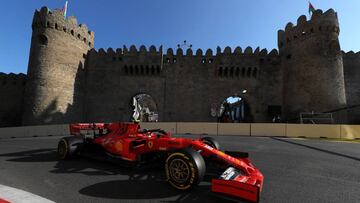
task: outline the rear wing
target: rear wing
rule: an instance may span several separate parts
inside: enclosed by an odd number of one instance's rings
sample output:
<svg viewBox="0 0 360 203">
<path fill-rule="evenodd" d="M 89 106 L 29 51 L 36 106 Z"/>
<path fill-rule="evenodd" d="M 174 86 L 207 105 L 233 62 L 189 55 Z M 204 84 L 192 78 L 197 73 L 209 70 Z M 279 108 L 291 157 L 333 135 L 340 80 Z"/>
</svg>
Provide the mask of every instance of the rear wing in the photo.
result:
<svg viewBox="0 0 360 203">
<path fill-rule="evenodd" d="M 140 128 L 139 124 L 133 123 L 124 123 L 121 122 L 117 123 L 80 123 L 70 124 L 69 126 L 70 134 L 73 135 L 103 135 L 107 134 L 111 132 L 117 132 L 119 135 L 127 133 L 130 134 L 137 134 Z"/>
</svg>

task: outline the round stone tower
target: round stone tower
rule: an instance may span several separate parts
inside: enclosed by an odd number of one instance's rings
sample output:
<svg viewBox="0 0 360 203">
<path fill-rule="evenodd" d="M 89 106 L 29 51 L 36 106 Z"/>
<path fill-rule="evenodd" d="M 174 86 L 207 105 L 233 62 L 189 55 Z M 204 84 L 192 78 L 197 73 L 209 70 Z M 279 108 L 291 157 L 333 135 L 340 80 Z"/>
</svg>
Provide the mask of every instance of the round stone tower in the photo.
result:
<svg viewBox="0 0 360 203">
<path fill-rule="evenodd" d="M 82 110 L 81 97 L 82 91 L 78 91 L 81 87 L 82 74 L 87 53 L 93 47 L 94 41 L 94 33 L 89 31 L 85 25 L 78 25 L 75 17 L 71 17 L 64 19 L 63 13 L 59 10 L 51 11 L 44 6 L 40 11 L 35 11 L 32 26 L 32 35 L 28 71 L 28 81 L 25 88 L 23 121 L 23 125 L 28 125 L 49 124 L 74 122 L 82 120 Z"/>
<path fill-rule="evenodd" d="M 291 23 L 287 24 L 285 31 L 281 30 L 278 33 L 278 44 L 281 57 L 284 74 L 284 83 L 283 87 L 284 101 L 283 105 L 284 109 L 284 117 L 290 122 L 297 122 L 300 112 L 328 112 L 346 106 L 345 87 L 344 83 L 343 62 L 338 38 L 339 34 L 339 26 L 337 14 L 334 10 L 330 9 L 324 13 L 320 10 L 316 10 L 308 22 L 305 15 L 299 17 L 296 26 Z"/>
</svg>

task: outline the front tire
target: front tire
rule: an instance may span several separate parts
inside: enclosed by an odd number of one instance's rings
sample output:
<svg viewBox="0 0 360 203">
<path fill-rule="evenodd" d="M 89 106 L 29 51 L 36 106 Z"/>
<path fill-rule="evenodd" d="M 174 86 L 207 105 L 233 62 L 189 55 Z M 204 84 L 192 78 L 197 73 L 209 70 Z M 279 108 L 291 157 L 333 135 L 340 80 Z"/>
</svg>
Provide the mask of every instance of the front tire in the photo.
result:
<svg viewBox="0 0 360 203">
<path fill-rule="evenodd" d="M 214 138 L 210 137 L 203 137 L 201 140 L 203 143 L 208 145 L 218 150 L 220 150 L 220 145 Z"/>
<path fill-rule="evenodd" d="M 76 155 L 80 148 L 80 147 L 83 143 L 83 139 L 79 137 L 64 137 L 58 142 L 58 146 L 57 151 L 59 158 L 63 160 L 67 159 L 72 158 Z"/>
<path fill-rule="evenodd" d="M 202 180 L 205 174 L 206 169 L 205 162 L 203 158 L 200 153 L 191 148 L 187 148 L 182 150 L 174 152 L 175 153 L 170 154 L 166 160 L 165 167 L 166 177 L 168 182 L 174 187 L 180 190 L 186 190 L 191 188 L 199 184 Z"/>
</svg>

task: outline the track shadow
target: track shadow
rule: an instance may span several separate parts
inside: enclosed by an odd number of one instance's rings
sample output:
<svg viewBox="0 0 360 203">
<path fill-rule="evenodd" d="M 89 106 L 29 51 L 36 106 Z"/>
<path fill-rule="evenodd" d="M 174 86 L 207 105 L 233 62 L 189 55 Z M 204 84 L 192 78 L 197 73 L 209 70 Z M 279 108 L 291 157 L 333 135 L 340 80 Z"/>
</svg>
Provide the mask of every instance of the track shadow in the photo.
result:
<svg viewBox="0 0 360 203">
<path fill-rule="evenodd" d="M 198 186 L 189 191 L 181 191 L 175 189 L 166 181 L 163 164 L 152 164 L 139 167 L 125 167 L 112 163 L 80 157 L 68 160 L 58 160 L 56 149 L 44 148 L 45 149 L 30 150 L 19 152 L 0 154 L 3 157 L 13 157 L 6 161 L 21 162 L 55 162 L 54 167 L 48 172 L 62 174 L 80 174 L 92 177 L 97 176 L 115 176 L 116 180 L 101 182 L 88 186 L 79 190 L 79 193 L 87 196 L 123 200 L 151 200 L 171 203 L 184 202 L 235 202 L 211 194 L 210 189 L 210 183 L 203 182 Z M 206 175 L 203 180 L 209 182 L 212 178 Z"/>
<path fill-rule="evenodd" d="M 46 148 L 44 149 L 30 150 L 18 152 L 2 154 L 0 154 L 0 157 L 16 157 L 7 160 L 5 161 L 20 162 L 54 162 L 58 160 L 57 158 L 56 149 Z"/>
<path fill-rule="evenodd" d="M 334 155 L 350 159 L 357 161 L 360 161 L 360 158 L 344 154 L 336 152 L 323 149 L 307 145 L 291 141 L 277 138 L 276 137 L 272 137 L 270 138 L 278 141 L 287 143 L 295 145 L 304 147 L 315 150 L 319 151 L 333 155 Z"/>
<path fill-rule="evenodd" d="M 235 201 L 228 200 L 212 195 L 211 194 L 209 185 L 200 185 L 196 187 L 189 191 L 180 191 L 173 188 L 163 179 L 159 179 L 156 175 L 152 174 L 148 174 L 146 175 L 140 175 L 135 178 L 133 177 L 128 180 L 124 180 L 110 181 L 98 183 L 84 188 L 79 191 L 80 194 L 101 198 L 106 198 L 123 200 L 127 199 L 128 200 L 132 199 L 141 200 L 151 200 L 151 199 L 159 201 L 158 199 L 169 198 L 173 200 L 163 200 L 160 202 L 169 202 L 167 203 L 175 202 L 222 202 L 233 202 Z"/>
<path fill-rule="evenodd" d="M 182 191 L 174 189 L 166 180 L 163 165 L 159 164 L 153 164 L 134 168 L 124 167 L 111 163 L 83 158 L 82 158 L 63 161 L 58 161 L 53 170 L 49 172 L 56 173 L 70 173 L 81 174 L 91 176 L 118 175 L 116 180 L 101 182 L 88 186 L 79 190 L 79 193 L 88 196 L 100 198 L 104 198 L 124 200 L 133 200 L 140 199 L 145 200 L 152 199 L 156 200 L 166 198 L 175 199 L 170 201 L 165 200 L 161 202 L 198 202 L 202 201 L 209 202 L 234 202 L 215 196 L 211 195 L 210 188 L 210 184 L 203 182 L 198 186 L 189 191 Z M 204 181 L 210 181 L 209 177 L 205 176 Z"/>
</svg>

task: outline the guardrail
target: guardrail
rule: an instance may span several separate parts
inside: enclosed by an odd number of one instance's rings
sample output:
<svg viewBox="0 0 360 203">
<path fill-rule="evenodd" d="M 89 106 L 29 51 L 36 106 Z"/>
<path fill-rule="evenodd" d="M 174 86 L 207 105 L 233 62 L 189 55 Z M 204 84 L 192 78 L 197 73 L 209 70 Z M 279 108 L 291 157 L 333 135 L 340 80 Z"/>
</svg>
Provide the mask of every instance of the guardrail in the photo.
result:
<svg viewBox="0 0 360 203">
<path fill-rule="evenodd" d="M 160 128 L 174 134 L 197 134 L 220 135 L 249 136 L 280 136 L 289 137 L 326 138 L 360 139 L 360 125 L 311 124 L 296 124 L 274 123 L 213 123 L 191 122 L 157 122 L 155 123 L 140 123 L 141 127 L 147 129 Z M 38 137 L 51 136 L 64 136 L 69 135 L 69 126 L 65 124 L 63 125 L 29 126 L 19 127 L 0 128 L 0 138 Z"/>
</svg>

